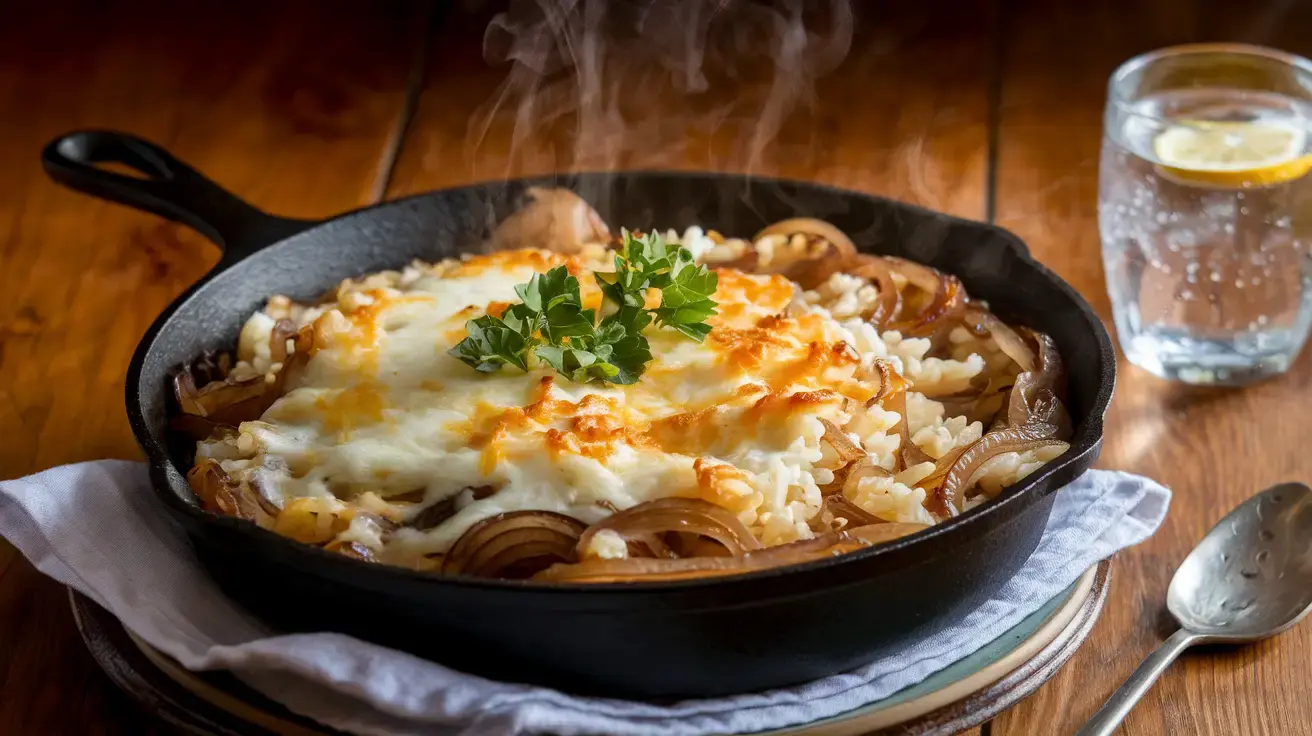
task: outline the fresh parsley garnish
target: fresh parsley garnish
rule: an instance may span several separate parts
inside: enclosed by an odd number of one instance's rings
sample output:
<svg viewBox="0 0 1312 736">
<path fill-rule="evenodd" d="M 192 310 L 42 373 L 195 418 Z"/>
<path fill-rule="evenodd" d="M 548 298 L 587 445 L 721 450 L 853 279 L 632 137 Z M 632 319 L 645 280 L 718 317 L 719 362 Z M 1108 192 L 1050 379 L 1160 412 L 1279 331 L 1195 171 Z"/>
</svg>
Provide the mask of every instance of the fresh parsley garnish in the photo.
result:
<svg viewBox="0 0 1312 736">
<path fill-rule="evenodd" d="M 622 247 L 615 257 L 615 272 L 593 274 L 611 309 L 599 323 L 594 310 L 582 308 L 578 280 L 561 265 L 514 288 L 521 301 L 508 307 L 500 317 L 486 315 L 466 322 L 468 336 L 448 352 L 480 372 L 494 372 L 510 364 L 527 372 L 530 353 L 576 383 L 597 380 L 618 384 L 636 383 L 652 357 L 648 340 L 641 332 L 652 323 L 671 328 L 701 343 L 712 329 L 704 321 L 717 313 L 712 297 L 718 284 L 717 274 L 697 263 L 686 249 L 668 246 L 659 235 L 622 232 Z M 648 289 L 660 289 L 660 306 L 650 310 L 645 307 Z"/>
</svg>

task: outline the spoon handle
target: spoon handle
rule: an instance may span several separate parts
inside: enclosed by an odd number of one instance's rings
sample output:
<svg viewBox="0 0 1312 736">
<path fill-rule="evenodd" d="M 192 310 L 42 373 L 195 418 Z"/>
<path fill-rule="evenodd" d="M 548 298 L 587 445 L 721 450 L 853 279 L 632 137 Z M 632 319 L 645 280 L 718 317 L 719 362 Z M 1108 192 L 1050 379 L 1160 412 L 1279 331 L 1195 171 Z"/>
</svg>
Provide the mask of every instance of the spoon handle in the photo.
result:
<svg viewBox="0 0 1312 736">
<path fill-rule="evenodd" d="M 1200 638 L 1197 634 L 1181 629 L 1171 636 L 1157 649 L 1149 655 L 1126 681 L 1075 736 L 1109 736 L 1113 733 L 1140 698 L 1148 691 L 1158 678 L 1182 652 Z"/>
</svg>

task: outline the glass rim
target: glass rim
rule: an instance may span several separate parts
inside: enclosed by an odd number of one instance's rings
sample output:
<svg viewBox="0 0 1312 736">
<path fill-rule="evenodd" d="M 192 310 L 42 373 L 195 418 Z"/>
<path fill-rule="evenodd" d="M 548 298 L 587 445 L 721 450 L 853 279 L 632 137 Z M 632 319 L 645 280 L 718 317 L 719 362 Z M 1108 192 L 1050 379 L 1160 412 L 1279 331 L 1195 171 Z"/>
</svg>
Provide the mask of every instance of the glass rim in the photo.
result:
<svg viewBox="0 0 1312 736">
<path fill-rule="evenodd" d="M 1182 56 L 1226 53 L 1266 59 L 1289 66 L 1312 77 L 1312 61 L 1304 57 L 1277 49 L 1253 44 L 1226 42 L 1185 44 L 1164 47 L 1137 55 L 1120 64 L 1108 78 L 1108 100 L 1119 107 L 1128 101 L 1128 96 L 1120 91 L 1120 83 L 1132 74 L 1157 61 Z"/>
</svg>

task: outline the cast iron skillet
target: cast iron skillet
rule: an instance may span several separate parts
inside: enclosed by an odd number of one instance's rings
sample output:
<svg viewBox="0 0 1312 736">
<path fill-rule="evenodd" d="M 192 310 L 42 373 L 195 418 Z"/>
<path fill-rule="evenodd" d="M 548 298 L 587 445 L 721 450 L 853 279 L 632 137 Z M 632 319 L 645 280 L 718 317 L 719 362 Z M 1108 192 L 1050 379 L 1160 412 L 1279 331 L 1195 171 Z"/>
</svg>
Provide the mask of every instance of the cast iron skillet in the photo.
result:
<svg viewBox="0 0 1312 736">
<path fill-rule="evenodd" d="M 954 621 L 1003 584 L 1033 552 L 1050 513 L 1054 492 L 1091 466 L 1100 448 L 1104 415 L 1112 395 L 1115 364 L 1110 340 L 1095 313 L 1067 284 L 1030 258 L 1020 239 L 1003 230 L 860 193 L 800 182 L 710 173 L 636 172 L 552 176 L 474 185 L 422 194 L 313 223 L 273 217 L 247 204 L 151 143 L 115 132 L 76 132 L 55 140 L 42 152 L 46 172 L 63 185 L 185 223 L 218 244 L 224 254 L 213 270 L 166 309 L 143 337 L 129 368 L 125 397 L 130 423 L 148 461 L 156 495 L 187 533 L 202 563 L 226 591 L 272 625 L 285 630 L 336 630 L 415 653 L 487 677 L 545 684 L 571 691 L 640 698 L 691 697 L 753 691 L 805 681 L 860 666 L 910 635 Z M 230 349 L 244 320 L 273 293 L 311 299 L 344 278 L 405 264 L 415 258 L 438 260 L 475 248 L 532 185 L 569 186 L 593 203 L 611 227 L 680 229 L 693 224 L 746 235 L 771 222 L 800 214 L 830 219 L 866 251 L 903 256 L 959 275 L 972 295 L 986 300 L 1000 317 L 1050 333 L 1069 366 L 1068 405 L 1076 427 L 1070 450 L 992 502 L 911 537 L 832 559 L 716 580 L 589 586 L 443 577 L 360 562 L 287 540 L 242 521 L 204 513 L 185 482 L 190 448 L 169 444 L 167 374 L 206 349 Z M 129 166 L 144 176 L 138 179 L 95 166 L 108 161 Z"/>
</svg>

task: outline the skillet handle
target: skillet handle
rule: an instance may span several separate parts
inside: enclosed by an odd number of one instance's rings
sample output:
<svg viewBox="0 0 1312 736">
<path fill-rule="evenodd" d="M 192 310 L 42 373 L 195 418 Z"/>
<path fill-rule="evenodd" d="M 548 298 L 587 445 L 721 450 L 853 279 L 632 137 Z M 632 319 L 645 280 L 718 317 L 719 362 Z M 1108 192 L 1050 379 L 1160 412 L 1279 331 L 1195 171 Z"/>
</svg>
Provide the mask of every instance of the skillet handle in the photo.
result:
<svg viewBox="0 0 1312 736">
<path fill-rule="evenodd" d="M 277 217 L 264 212 L 230 193 L 156 144 L 127 134 L 109 131 L 89 130 L 66 134 L 50 142 L 41 153 L 44 169 L 53 180 L 72 189 L 153 213 L 188 226 L 218 245 L 224 254 L 219 266 L 237 261 L 264 247 L 317 224 L 313 221 Z M 120 173 L 98 164 L 119 164 L 141 174 L 137 176 Z"/>
</svg>

